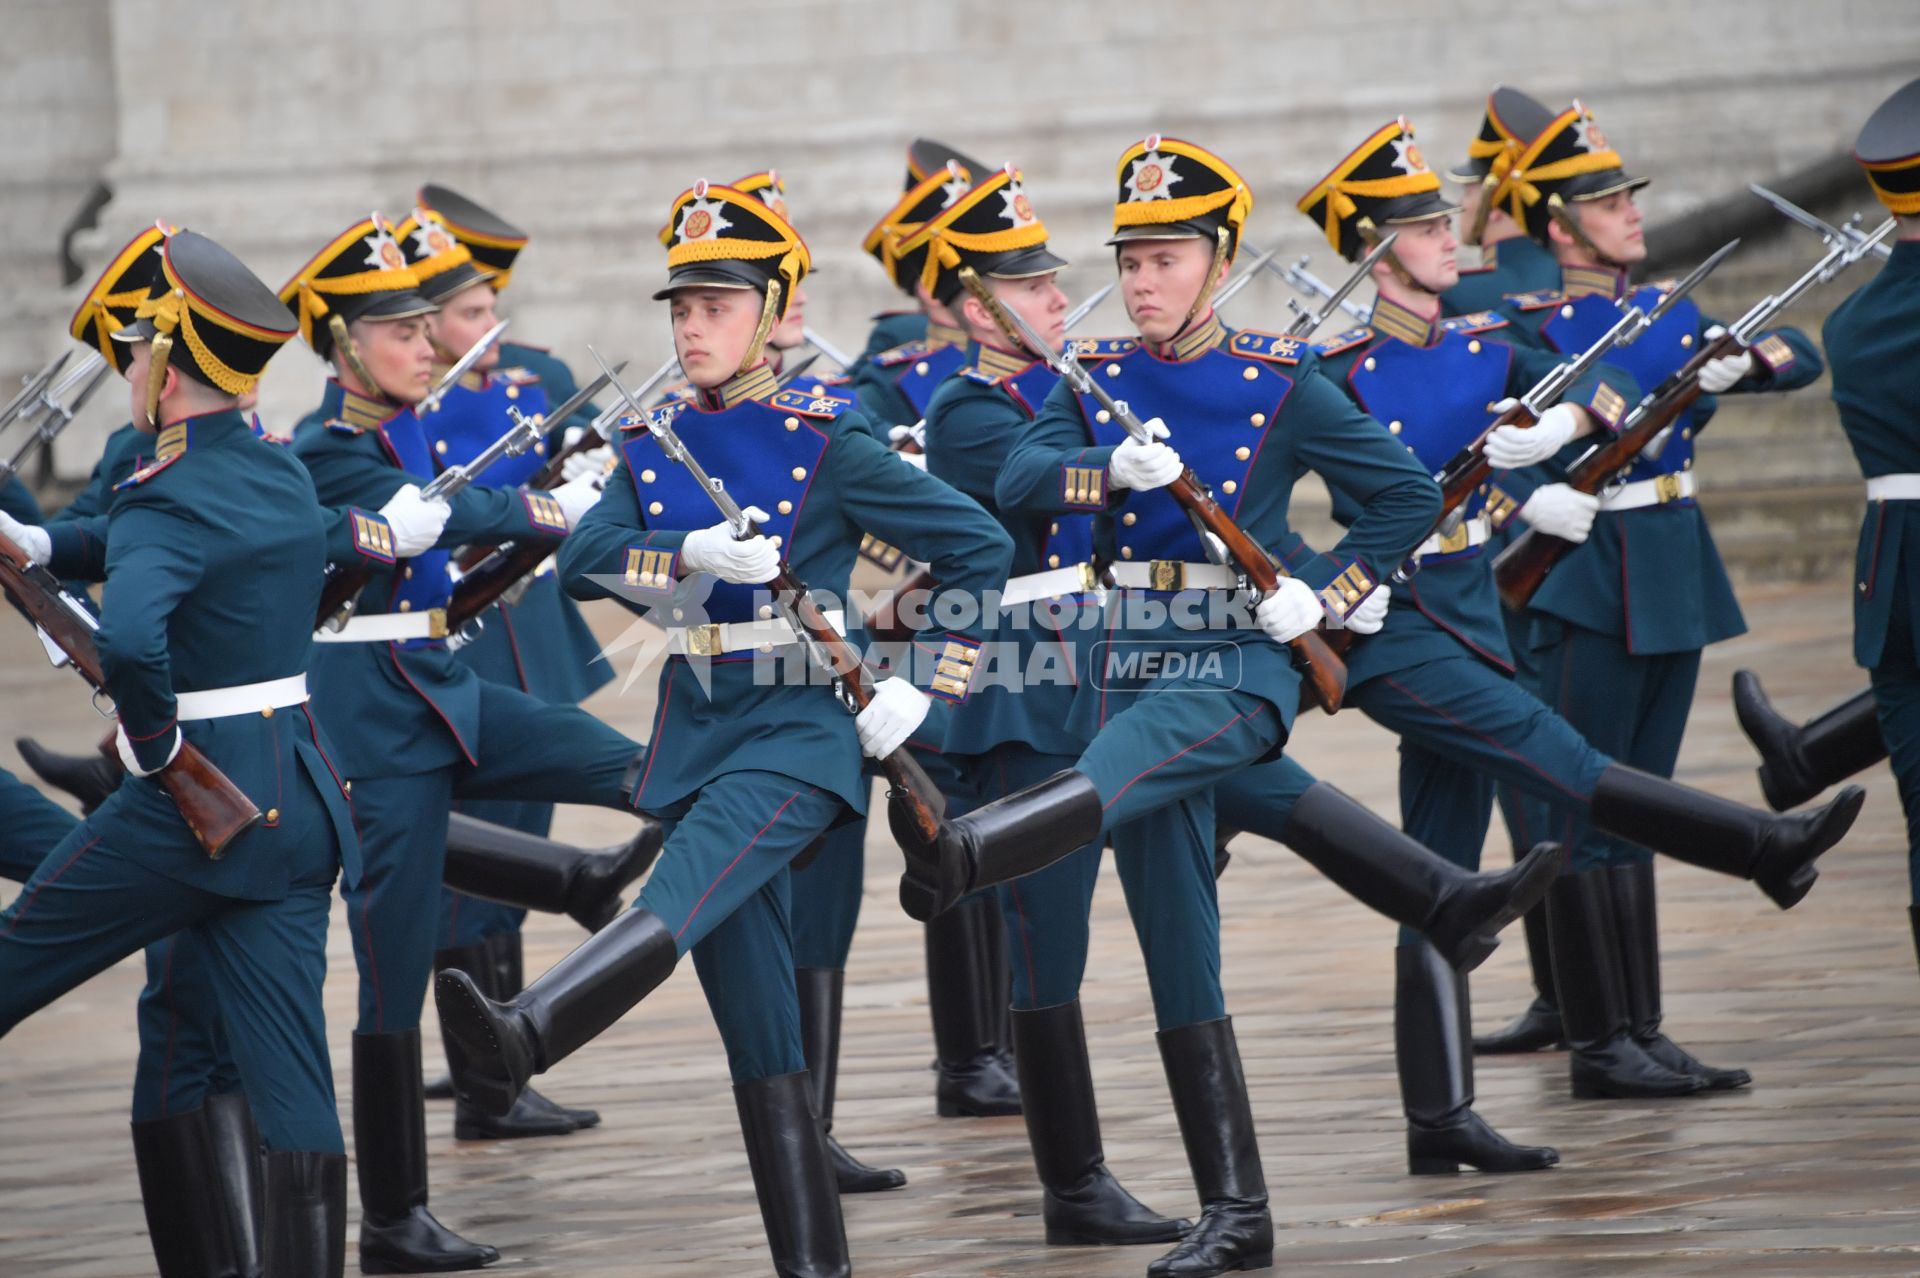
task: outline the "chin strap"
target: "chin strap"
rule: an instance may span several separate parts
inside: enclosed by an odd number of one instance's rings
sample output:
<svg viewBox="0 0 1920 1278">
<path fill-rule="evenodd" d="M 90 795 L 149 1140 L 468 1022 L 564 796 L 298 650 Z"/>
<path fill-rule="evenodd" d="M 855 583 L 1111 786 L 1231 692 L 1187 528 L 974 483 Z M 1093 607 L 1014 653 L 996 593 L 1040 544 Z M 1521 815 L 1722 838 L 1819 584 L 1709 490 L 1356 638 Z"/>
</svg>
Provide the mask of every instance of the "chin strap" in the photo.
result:
<svg viewBox="0 0 1920 1278">
<path fill-rule="evenodd" d="M 156 333 L 150 344 L 150 359 L 144 398 L 144 410 L 148 423 L 157 429 L 159 422 L 159 405 L 168 370 L 173 338 L 169 333 Z"/>
<path fill-rule="evenodd" d="M 1480 183 L 1480 197 L 1472 219 L 1461 238 L 1464 243 L 1473 246 L 1481 246 L 1490 216 L 1497 189 L 1504 175 L 1491 168 Z"/>
<path fill-rule="evenodd" d="M 744 374 L 760 362 L 760 356 L 767 339 L 783 313 L 780 301 L 784 291 L 780 279 L 770 279 L 766 288 L 761 315 L 753 337 L 734 376 Z"/>
<path fill-rule="evenodd" d="M 1187 332 L 1197 318 L 1206 313 L 1212 298 L 1224 264 L 1229 260 L 1232 234 L 1227 226 L 1216 227 L 1216 236 L 1213 255 L 1204 281 L 1179 328 L 1167 339 L 1169 343 L 1176 341 Z"/>
<path fill-rule="evenodd" d="M 1390 249 L 1381 258 L 1389 267 L 1395 278 L 1406 287 L 1422 291 L 1427 291 L 1412 275 L 1400 260 L 1394 250 Z M 1371 219 L 1362 217 L 1356 224 L 1356 230 L 1370 251 L 1378 245 L 1381 237 L 1376 226 Z"/>
<path fill-rule="evenodd" d="M 385 392 L 366 367 L 357 349 L 357 345 L 350 336 L 345 323 L 338 314 L 329 314 L 327 322 L 336 353 L 359 382 L 367 395 L 375 397 L 384 396 Z"/>
<path fill-rule="evenodd" d="M 1052 352 L 1033 351 L 1006 311 L 1003 304 L 970 265 L 961 265 L 957 273 L 965 288 L 983 306 L 998 329 L 1010 342 L 1010 350 L 1024 351 L 1038 359 L 1046 360 Z"/>
<path fill-rule="evenodd" d="M 1619 264 L 1611 262 L 1579 225 L 1578 221 L 1559 194 L 1555 193 L 1547 197 L 1547 205 L 1550 217 L 1553 221 L 1561 226 L 1575 243 L 1599 262 L 1620 270 Z"/>
</svg>

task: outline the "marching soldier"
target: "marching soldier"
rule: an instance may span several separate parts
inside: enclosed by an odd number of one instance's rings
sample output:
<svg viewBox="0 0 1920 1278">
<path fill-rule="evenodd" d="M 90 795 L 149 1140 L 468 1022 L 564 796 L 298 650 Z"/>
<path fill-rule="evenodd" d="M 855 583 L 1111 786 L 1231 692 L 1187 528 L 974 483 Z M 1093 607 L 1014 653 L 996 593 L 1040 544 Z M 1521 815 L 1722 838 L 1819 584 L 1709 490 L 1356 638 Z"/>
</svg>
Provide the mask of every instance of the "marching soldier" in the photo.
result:
<svg viewBox="0 0 1920 1278">
<path fill-rule="evenodd" d="M 1636 460 L 1623 485 L 1598 500 L 1556 482 L 1535 490 L 1520 515 L 1535 527 L 1578 544 L 1532 598 L 1526 620 L 1534 686 L 1594 747 L 1636 771 L 1622 797 L 1638 802 L 1656 799 L 1674 768 L 1704 646 L 1744 632 L 1744 622 L 1702 514 L 1694 501 L 1693 436 L 1710 419 L 1717 394 L 1791 389 L 1817 378 L 1822 364 L 1812 344 L 1792 328 L 1758 336 L 1751 350 L 1709 362 L 1699 376 L 1702 398 L 1677 420 L 1665 451 Z M 1687 837 L 1705 851 L 1694 813 L 1679 813 L 1661 830 L 1641 831 L 1559 804 L 1534 808 L 1541 827 L 1554 823 L 1574 846 L 1571 870 L 1548 900 L 1555 976 L 1576 1095 L 1674 1095 L 1746 1085 L 1747 1071 L 1704 1066 L 1661 1032 L 1662 1017 L 1653 869 L 1647 847 L 1669 852 L 1658 836 Z M 1628 280 L 1646 250 L 1634 192 L 1648 180 L 1627 173 L 1590 112 L 1576 102 L 1536 136 L 1515 160 L 1499 200 L 1561 267 L 1555 287 L 1509 298 L 1515 328 L 1550 350 L 1576 354 L 1613 325 L 1626 304 L 1652 311 L 1663 290 Z M 1608 357 L 1648 389 L 1687 363 L 1697 344 L 1721 333 L 1691 301 L 1683 300 L 1633 343 Z M 1832 816 L 1857 793 L 1851 789 L 1823 811 Z"/>
<path fill-rule="evenodd" d="M 789 941 L 787 865 L 846 810 L 863 811 L 869 794 L 860 755 L 887 756 L 923 723 L 930 697 L 902 677 L 878 681 L 870 704 L 851 720 L 820 682 L 766 677 L 760 659 L 798 656 L 797 636 L 756 587 L 785 566 L 824 595 L 843 598 L 862 532 L 870 531 L 930 562 L 946 589 L 976 595 L 1006 578 L 1006 539 L 971 502 L 902 463 L 872 437 L 847 399 L 777 391 L 761 347 L 808 268 L 808 251 L 790 225 L 757 197 L 701 181 L 672 204 L 668 286 L 677 356 L 699 394 L 626 423 L 608 495 L 562 552 L 562 572 L 576 597 L 620 596 L 665 611 L 672 635 L 655 731 L 640 765 L 633 803 L 675 823 L 657 866 L 634 908 L 508 1002 L 489 1001 L 458 973 L 444 974 L 435 985 L 442 1018 L 473 1058 L 483 1079 L 477 1100 L 501 1110 L 527 1081 L 593 1039 L 657 986 L 690 950 L 726 1045 L 750 1162 L 777 1271 L 785 1275 L 849 1273 L 838 1200 L 801 1050 Z M 759 527 L 743 540 L 715 516 L 711 495 L 650 432 L 668 423 Z M 942 658 L 932 697 L 963 698 L 978 627 L 921 637 Z"/>
<path fill-rule="evenodd" d="M 98 647 L 120 722 L 116 747 L 131 777 L 48 855 L 0 926 L 0 1031 L 144 943 L 190 927 L 207 946 L 228 1036 L 266 1148 L 263 1261 L 271 1274 L 339 1275 L 344 1263 L 344 1154 L 333 1097 L 321 1008 L 328 902 L 335 873 L 358 880 L 358 847 L 344 784 L 307 704 L 305 669 L 325 550 L 325 518 L 310 481 L 293 459 L 256 441 L 237 406 L 274 352 L 296 331 L 270 291 L 219 246 L 189 231 L 166 240 L 161 278 L 123 338 L 135 344 L 128 370 L 136 421 L 159 433 L 155 460 L 122 482 L 112 509 Z M 220 860 L 211 860 L 156 778 L 190 743 L 252 800 L 262 816 Z M 379 518 L 361 511 L 364 528 L 385 530 Z"/>
<path fill-rule="evenodd" d="M 344 890 L 360 978 L 359 1018 L 353 1041 L 356 1158 L 362 1206 L 359 1255 L 367 1272 L 447 1271 L 481 1267 L 499 1254 L 444 1229 L 429 1211 L 418 1023 L 434 949 L 433 915 L 447 842 L 447 814 L 455 796 L 623 805 L 622 777 L 637 745 L 576 707 L 545 704 L 516 689 L 482 680 L 450 654 L 444 612 L 452 592 L 445 548 L 399 554 L 362 589 L 356 613 L 337 634 L 325 632 L 312 669 L 322 716 L 335 733 L 340 771 L 352 785 L 366 871 Z M 432 479 L 435 456 L 412 409 L 429 391 L 432 356 L 425 319 L 432 310 L 388 223 L 376 216 L 356 223 L 322 249 L 279 291 L 310 347 L 333 367 L 320 411 L 297 428 L 292 448 L 328 505 L 385 506 L 397 531 L 444 520 L 432 547 L 533 540 L 557 545 L 597 496 L 590 476 L 548 492 L 471 485 L 447 503 L 424 501 L 416 486 Z"/>
<path fill-rule="evenodd" d="M 495 326 L 497 290 L 529 236 L 477 203 L 442 186 L 422 187 L 415 211 L 395 230 L 426 298 L 438 308 L 427 316 L 428 335 L 435 352 L 436 377 Z M 486 612 L 480 633 L 454 655 L 484 680 L 523 691 L 548 704 L 576 705 L 613 676 L 576 605 L 561 592 L 551 571 L 536 574 L 518 602 L 501 601 Z M 437 466 L 466 465 L 512 425 L 509 407 L 536 419 L 558 405 L 535 372 L 506 365 L 498 347 L 487 350 L 422 422 Z M 519 992 L 523 967 L 521 931 L 526 909 L 442 889 L 436 970 L 452 967 L 485 976 L 500 998 Z M 510 1114 L 495 1118 L 460 1102 L 455 1088 L 454 1133 L 460 1141 L 559 1135 L 598 1124 L 598 1112 L 561 1106 L 529 1088 Z M 552 825 L 552 803 L 481 798 L 459 800 L 456 811 L 493 825 L 539 837 L 520 846 L 537 856 Z M 520 487 L 546 462 L 546 440 L 520 456 L 502 458 L 474 479 L 483 485 L 506 489 Z M 544 422 L 549 441 L 561 441 L 563 423 Z"/>
<path fill-rule="evenodd" d="M 1869 506 L 1860 537 L 1854 594 L 1855 660 L 1870 672 L 1871 688 L 1800 727 L 1773 714 L 1756 678 L 1744 672 L 1735 682 L 1736 708 L 1765 761 L 1759 773 L 1770 804 L 1791 807 L 1890 754 L 1909 830 L 1910 920 L 1920 953 L 1920 748 L 1920 641 L 1916 640 L 1913 556 L 1920 553 L 1920 518 L 1913 518 L 1920 495 L 1920 455 L 1916 455 L 1914 353 L 1920 334 L 1920 303 L 1912 281 L 1920 274 L 1920 83 L 1919 79 L 1904 86 L 1876 109 L 1858 135 L 1854 152 L 1877 196 L 1897 220 L 1893 250 L 1881 273 L 1839 305 L 1824 323 L 1823 344 L 1833 364 L 1833 399 L 1867 483 Z"/>
<path fill-rule="evenodd" d="M 1460 272 L 1460 281 L 1442 296 L 1443 309 L 1447 315 L 1464 315 L 1497 309 L 1508 294 L 1553 286 L 1558 280 L 1558 266 L 1551 254 L 1528 237 L 1523 226 L 1502 203 L 1509 174 L 1526 147 L 1554 119 L 1554 113 L 1529 95 L 1507 86 L 1497 86 L 1489 96 L 1480 131 L 1468 148 L 1468 158 L 1445 175 L 1461 185 L 1458 240 L 1480 249 L 1480 266 Z"/>
</svg>

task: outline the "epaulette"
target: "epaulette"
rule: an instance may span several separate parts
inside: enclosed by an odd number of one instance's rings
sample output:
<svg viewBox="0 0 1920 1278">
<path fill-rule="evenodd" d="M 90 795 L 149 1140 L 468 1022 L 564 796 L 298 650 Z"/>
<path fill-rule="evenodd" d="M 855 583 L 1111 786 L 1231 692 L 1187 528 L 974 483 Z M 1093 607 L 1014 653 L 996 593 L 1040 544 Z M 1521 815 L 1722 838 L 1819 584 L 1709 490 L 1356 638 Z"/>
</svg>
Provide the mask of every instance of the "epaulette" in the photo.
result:
<svg viewBox="0 0 1920 1278">
<path fill-rule="evenodd" d="M 657 421 L 668 423 L 688 406 L 689 400 L 676 400 L 649 410 L 644 416 L 624 415 L 619 419 L 620 429 L 624 432 L 645 430 Z"/>
<path fill-rule="evenodd" d="M 509 384 L 516 385 L 524 385 L 537 384 L 540 379 L 537 373 L 523 367 L 512 367 L 495 369 L 493 374 Z"/>
<path fill-rule="evenodd" d="M 1101 338 L 1088 337 L 1071 339 L 1070 346 L 1077 360 L 1116 358 L 1130 353 L 1139 348 L 1139 340 L 1131 338 Z"/>
<path fill-rule="evenodd" d="M 780 410 L 831 421 L 855 406 L 852 400 L 826 395 L 817 396 L 787 389 L 776 394 L 767 401 L 771 406 Z"/>
<path fill-rule="evenodd" d="M 329 419 L 324 424 L 326 429 L 335 433 L 350 436 L 357 436 L 365 433 L 365 428 L 357 426 L 340 419 Z"/>
<path fill-rule="evenodd" d="M 1509 325 L 1509 320 L 1492 311 L 1482 311 L 1445 319 L 1441 323 L 1442 331 L 1453 333 L 1478 333 L 1500 328 Z"/>
<path fill-rule="evenodd" d="M 1503 300 L 1522 312 L 1529 312 L 1547 309 L 1559 306 L 1565 301 L 1565 294 L 1559 290 L 1535 290 L 1531 291 L 1503 295 Z"/>
<path fill-rule="evenodd" d="M 140 485 L 158 474 L 187 454 L 183 451 L 154 461 L 134 471 L 124 479 L 113 486 L 113 491 L 123 491 Z"/>
<path fill-rule="evenodd" d="M 828 388 L 840 389 L 850 386 L 850 379 L 843 374 L 832 374 L 813 379 L 803 379 L 805 383 L 810 386 L 813 395 L 825 395 L 830 393 Z"/>
<path fill-rule="evenodd" d="M 1263 332 L 1256 330 L 1239 330 L 1233 334 L 1229 348 L 1234 355 L 1294 366 L 1308 350 L 1307 344 L 1301 339 L 1283 334 Z"/>
<path fill-rule="evenodd" d="M 932 352 L 934 348 L 925 339 L 907 342 L 879 353 L 872 358 L 871 362 L 877 366 L 891 367 L 917 360 Z"/>
<path fill-rule="evenodd" d="M 1314 344 L 1314 350 L 1323 357 L 1338 354 L 1370 342 L 1374 336 L 1374 330 L 1369 326 L 1363 325 L 1345 331 L 1324 342 Z"/>
<path fill-rule="evenodd" d="M 989 387 L 997 385 L 1000 379 L 996 376 L 972 366 L 966 366 L 957 371 L 957 375 L 980 385 Z"/>
</svg>

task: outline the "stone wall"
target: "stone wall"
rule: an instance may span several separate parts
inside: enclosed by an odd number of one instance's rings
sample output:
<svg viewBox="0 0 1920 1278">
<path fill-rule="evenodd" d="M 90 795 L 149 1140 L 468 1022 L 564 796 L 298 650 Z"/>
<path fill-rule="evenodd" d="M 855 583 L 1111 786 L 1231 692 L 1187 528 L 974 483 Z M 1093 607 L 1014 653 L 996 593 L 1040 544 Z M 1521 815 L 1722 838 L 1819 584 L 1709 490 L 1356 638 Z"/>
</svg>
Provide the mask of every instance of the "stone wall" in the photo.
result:
<svg viewBox="0 0 1920 1278">
<path fill-rule="evenodd" d="M 38 125 L 0 141 L 13 178 L 0 193 L 0 268 L 18 301 L 0 332 L 0 374 L 44 361 L 71 301 L 45 273 L 67 203 L 103 174 L 118 193 L 82 246 L 89 266 L 158 214 L 216 235 L 276 285 L 333 232 L 374 206 L 398 218 L 421 180 L 439 180 L 497 207 L 535 234 L 508 297 L 516 338 L 549 344 L 578 366 L 587 340 L 649 368 L 668 352 L 663 315 L 646 297 L 663 271 L 653 235 L 673 194 L 700 175 L 719 181 L 775 163 L 821 272 L 810 289 L 813 326 L 844 347 L 863 343 L 868 314 L 898 302 L 857 244 L 898 190 L 905 141 L 924 131 L 991 163 L 1017 158 L 1058 248 L 1079 262 L 1062 281 L 1071 296 L 1090 292 L 1109 276 L 1103 238 L 1117 152 L 1149 130 L 1190 137 L 1223 152 L 1250 178 L 1259 202 L 1250 239 L 1336 266 L 1292 201 L 1360 136 L 1397 112 L 1410 115 L 1436 163 L 1462 152 L 1490 85 L 1507 79 L 1548 100 L 1580 94 L 1636 168 L 1656 178 L 1644 200 L 1657 219 L 1842 147 L 1866 111 L 1920 65 L 1920 29 L 1906 0 L 1845 0 L 1809 9 L 1779 0 L 1581 1 L 1528 8 L 1482 0 L 1349 0 L 1341 4 L 1015 0 L 718 0 L 701 6 L 613 0 L 334 0 L 322 5 L 206 0 L 187 6 L 139 0 L 14 0 L 3 99 Z M 283 424 L 313 402 L 320 372 L 304 351 L 279 357 L 263 386 L 263 414 Z M 84 474 L 102 432 L 125 414 L 117 393 L 62 441 L 60 474 Z M 1233 304 L 1237 324 L 1284 323 L 1284 290 L 1262 283 Z M 1083 332 L 1125 323 L 1110 302 Z"/>
</svg>

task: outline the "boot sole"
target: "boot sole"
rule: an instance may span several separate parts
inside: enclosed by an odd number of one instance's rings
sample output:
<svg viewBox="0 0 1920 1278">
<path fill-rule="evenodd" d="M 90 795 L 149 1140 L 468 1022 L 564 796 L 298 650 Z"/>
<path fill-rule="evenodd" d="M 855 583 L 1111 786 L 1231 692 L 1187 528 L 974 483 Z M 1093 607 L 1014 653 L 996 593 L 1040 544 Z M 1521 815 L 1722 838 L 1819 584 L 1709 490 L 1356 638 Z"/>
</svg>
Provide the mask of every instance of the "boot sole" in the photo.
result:
<svg viewBox="0 0 1920 1278">
<path fill-rule="evenodd" d="M 1497 934 L 1522 917 L 1528 910 L 1543 900 L 1563 870 L 1570 856 L 1570 848 L 1560 843 L 1540 843 L 1527 854 L 1524 871 L 1515 882 L 1505 907 L 1483 926 L 1475 939 L 1485 941 L 1486 953 L 1461 970 L 1468 973 L 1498 945 Z"/>
<path fill-rule="evenodd" d="M 468 1051 L 470 1060 L 502 1058 L 501 1045 L 492 1020 L 475 999 L 480 997 L 462 973 L 442 972 L 435 976 L 436 1007 L 444 1030 Z M 467 1101 L 489 1115 L 503 1117 L 509 1112 L 526 1084 L 526 1080 L 509 1081 L 492 1078 L 471 1067 L 461 1081 Z"/>
<path fill-rule="evenodd" d="M 1865 791 L 1857 786 L 1848 786 L 1827 807 L 1819 824 L 1819 834 L 1815 841 L 1818 849 L 1784 879 L 1756 879 L 1764 893 L 1782 910 L 1791 909 L 1809 893 L 1818 876 L 1815 860 L 1836 845 L 1849 832 L 1864 805 Z"/>
<path fill-rule="evenodd" d="M 1044 1236 L 1046 1246 L 1088 1248 L 1177 1243 L 1185 1237 L 1187 1231 L 1177 1228 L 1179 1222 L 1169 1222 L 1170 1227 L 1150 1234 L 1122 1237 L 1107 1237 L 1071 1231 L 1047 1229 Z"/>
<path fill-rule="evenodd" d="M 1700 1094 L 1707 1089 L 1703 1084 L 1676 1090 L 1632 1090 L 1610 1089 L 1591 1084 L 1573 1083 L 1570 1088 L 1572 1099 L 1617 1099 L 1624 1100 L 1647 1099 L 1676 1099 Z"/>
<path fill-rule="evenodd" d="M 1732 698 L 1738 722 L 1743 732 L 1759 751 L 1766 753 L 1761 743 L 1776 740 L 1783 724 L 1790 733 L 1793 726 L 1778 717 L 1759 687 L 1757 678 L 1751 671 L 1739 670 L 1733 676 Z M 1809 788 L 1805 777 L 1787 777 L 1778 775 L 1769 761 L 1755 770 L 1764 796 L 1773 811 L 1783 812 L 1811 800 L 1819 793 L 1819 788 Z"/>
</svg>

